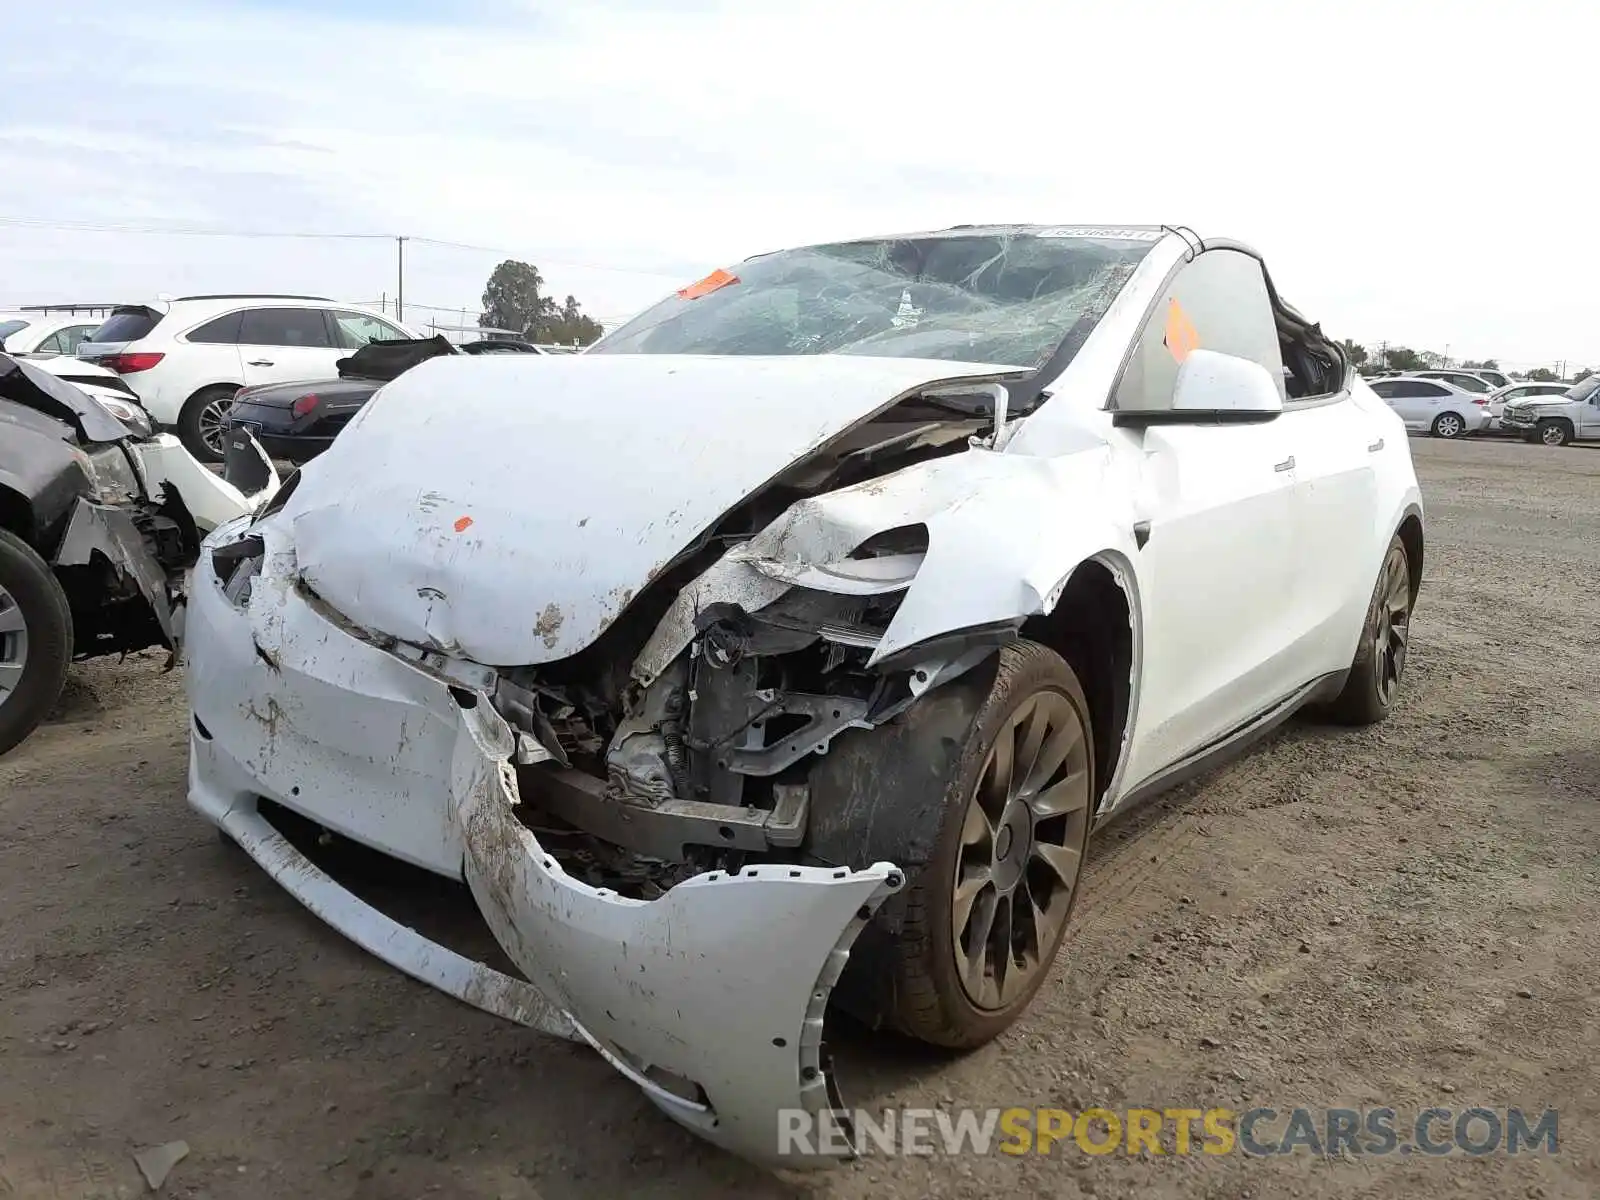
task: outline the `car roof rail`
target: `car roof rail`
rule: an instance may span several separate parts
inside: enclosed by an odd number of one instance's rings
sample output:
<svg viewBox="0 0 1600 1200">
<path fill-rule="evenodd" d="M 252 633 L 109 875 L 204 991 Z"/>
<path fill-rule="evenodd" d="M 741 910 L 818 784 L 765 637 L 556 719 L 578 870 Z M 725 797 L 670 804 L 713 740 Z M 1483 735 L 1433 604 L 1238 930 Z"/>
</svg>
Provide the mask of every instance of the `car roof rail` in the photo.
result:
<svg viewBox="0 0 1600 1200">
<path fill-rule="evenodd" d="M 239 299 L 310 300 L 331 303 L 335 302 L 329 297 L 313 295 L 264 293 L 228 293 L 224 294 L 207 294 L 180 296 L 173 299 L 180 301 Z"/>
</svg>

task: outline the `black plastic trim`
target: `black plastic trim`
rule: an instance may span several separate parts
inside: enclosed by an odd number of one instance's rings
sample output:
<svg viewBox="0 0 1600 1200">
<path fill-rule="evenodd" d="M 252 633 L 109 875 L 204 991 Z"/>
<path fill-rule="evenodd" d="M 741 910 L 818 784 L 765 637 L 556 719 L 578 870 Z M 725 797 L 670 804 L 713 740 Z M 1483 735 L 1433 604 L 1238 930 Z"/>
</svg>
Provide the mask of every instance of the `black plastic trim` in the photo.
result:
<svg viewBox="0 0 1600 1200">
<path fill-rule="evenodd" d="M 1325 675 L 1304 686 L 1244 725 L 1159 772 L 1125 794 L 1111 813 L 1096 819 L 1096 829 L 1147 801 L 1237 757 L 1271 733 L 1306 705 L 1332 700 L 1343 690 L 1348 674 L 1347 669 Z"/>
<path fill-rule="evenodd" d="M 1241 410 L 1181 410 L 1129 411 L 1113 410 L 1113 426 L 1118 427 L 1142 428 L 1152 425 L 1221 425 L 1266 423 L 1278 419 L 1282 414 L 1281 410 L 1265 411 Z"/>
</svg>

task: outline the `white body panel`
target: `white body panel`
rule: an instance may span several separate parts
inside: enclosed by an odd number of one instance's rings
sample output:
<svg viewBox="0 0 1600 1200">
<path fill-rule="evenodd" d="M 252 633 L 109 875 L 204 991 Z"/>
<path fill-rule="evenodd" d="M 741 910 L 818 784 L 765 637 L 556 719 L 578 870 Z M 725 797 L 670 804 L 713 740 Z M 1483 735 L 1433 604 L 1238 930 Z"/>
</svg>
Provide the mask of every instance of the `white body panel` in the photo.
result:
<svg viewBox="0 0 1600 1200">
<path fill-rule="evenodd" d="M 169 484 L 177 491 L 201 531 L 207 533 L 221 525 L 253 512 L 278 489 L 280 482 L 276 469 L 267 462 L 268 478 L 264 486 L 254 494 L 247 495 L 193 458 L 175 437 L 163 434 L 134 445 L 141 460 L 147 485 L 153 494 L 159 494 L 162 484 Z"/>
<path fill-rule="evenodd" d="M 251 387 L 281 383 L 337 378 L 337 361 L 352 352 L 341 348 L 247 345 L 237 347 L 244 386 Z"/>
</svg>

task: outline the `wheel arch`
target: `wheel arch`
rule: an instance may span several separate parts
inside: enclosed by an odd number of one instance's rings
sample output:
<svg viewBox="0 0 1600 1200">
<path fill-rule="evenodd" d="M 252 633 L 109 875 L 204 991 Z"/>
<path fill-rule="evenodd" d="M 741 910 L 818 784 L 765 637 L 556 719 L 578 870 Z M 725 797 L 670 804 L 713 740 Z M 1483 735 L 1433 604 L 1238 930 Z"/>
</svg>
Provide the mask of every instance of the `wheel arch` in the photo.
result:
<svg viewBox="0 0 1600 1200">
<path fill-rule="evenodd" d="M 1407 507 L 1396 529 L 1396 534 L 1401 540 L 1406 551 L 1412 603 L 1414 605 L 1419 594 L 1422 580 L 1425 545 L 1424 527 L 1420 508 L 1414 504 Z"/>
<path fill-rule="evenodd" d="M 33 505 L 21 492 L 9 486 L 4 472 L 0 470 L 0 527 L 31 544 L 36 532 L 36 520 Z"/>
<path fill-rule="evenodd" d="M 1120 779 L 1137 706 L 1142 652 L 1142 631 L 1136 577 L 1130 565 L 1119 553 L 1107 551 L 1080 562 L 1060 584 L 1057 601 L 1049 611 L 1026 619 L 1021 628 L 1021 636 L 1047 646 L 1066 660 L 1078 677 L 1089 703 L 1095 754 L 1097 803 L 1102 807 Z"/>
<path fill-rule="evenodd" d="M 230 388 L 234 393 L 244 388 L 246 384 L 241 381 L 237 382 L 230 380 L 222 379 L 209 382 L 191 390 L 185 398 L 180 408 L 206 393 Z"/>
</svg>

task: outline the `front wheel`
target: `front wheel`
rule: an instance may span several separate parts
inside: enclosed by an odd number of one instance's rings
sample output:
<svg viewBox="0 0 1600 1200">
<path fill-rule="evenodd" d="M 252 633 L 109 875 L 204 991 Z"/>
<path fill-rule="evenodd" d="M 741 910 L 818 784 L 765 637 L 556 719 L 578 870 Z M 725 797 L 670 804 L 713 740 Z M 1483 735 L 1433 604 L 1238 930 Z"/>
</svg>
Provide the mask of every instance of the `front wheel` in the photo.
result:
<svg viewBox="0 0 1600 1200">
<path fill-rule="evenodd" d="M 894 974 L 889 1022 L 904 1033 L 935 1045 L 967 1050 L 992 1040 L 1022 1013 L 1044 980 L 1062 942 L 1077 893 L 1091 825 L 1095 771 L 1090 712 L 1077 676 L 1064 660 L 1042 644 L 1024 642 L 1002 649 L 995 681 L 972 719 L 960 766 L 938 803 L 943 811 L 932 858 L 909 886 L 905 921 L 886 967 Z"/>
<path fill-rule="evenodd" d="M 1372 597 L 1358 648 L 1343 690 L 1327 709 L 1329 717 L 1342 724 L 1359 725 L 1378 723 L 1387 717 L 1396 698 L 1408 651 L 1413 592 L 1407 551 L 1399 535 L 1391 540 Z"/>
<path fill-rule="evenodd" d="M 222 463 L 224 456 L 229 415 L 238 388 L 230 385 L 221 385 L 203 389 L 190 397 L 181 410 L 176 427 L 179 438 L 191 455 L 203 463 Z"/>
<path fill-rule="evenodd" d="M 1433 434 L 1441 438 L 1452 439 L 1462 436 L 1466 431 L 1465 421 L 1458 414 L 1451 412 L 1446 412 L 1438 416 L 1433 423 L 1432 428 Z"/>
<path fill-rule="evenodd" d="M 1571 427 L 1566 421 L 1555 418 L 1547 418 L 1539 421 L 1535 433 L 1539 441 L 1548 446 L 1563 446 L 1569 443 L 1572 437 Z"/>
<path fill-rule="evenodd" d="M 66 597 L 47 564 L 25 542 L 0 529 L 0 755 L 19 743 L 38 726 L 54 705 L 62 690 L 71 656 L 73 638 L 70 608 Z"/>
</svg>

